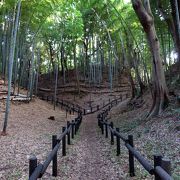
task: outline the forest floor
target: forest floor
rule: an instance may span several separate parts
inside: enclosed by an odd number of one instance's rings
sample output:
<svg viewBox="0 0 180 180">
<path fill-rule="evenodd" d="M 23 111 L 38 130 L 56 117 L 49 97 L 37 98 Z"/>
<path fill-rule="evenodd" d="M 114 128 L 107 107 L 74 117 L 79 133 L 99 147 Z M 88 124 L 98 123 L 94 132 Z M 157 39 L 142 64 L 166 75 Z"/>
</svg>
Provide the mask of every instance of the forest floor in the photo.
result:
<svg viewBox="0 0 180 180">
<path fill-rule="evenodd" d="M 66 119 L 66 113 L 58 108 L 58 106 L 54 112 L 52 105 L 36 98 L 29 103 L 17 102 L 12 102 L 7 130 L 8 136 L 0 136 L 0 180 L 23 180 L 27 179 L 28 171 L 28 159 L 31 154 L 35 154 L 40 162 L 44 161 L 47 155 L 51 150 L 51 136 L 55 134 L 61 134 L 61 126 L 66 125 L 66 121 L 73 119 L 76 115 L 68 115 Z M 2 128 L 4 116 L 4 102 L 1 101 L 0 124 Z M 47 119 L 51 116 L 56 116 L 54 121 Z"/>
<path fill-rule="evenodd" d="M 151 106 L 152 101 L 151 96 L 148 92 L 143 98 L 143 103 L 139 108 L 129 104 L 126 104 L 119 106 L 113 108 L 108 117 L 113 121 L 115 126 L 120 128 L 120 132 L 126 136 L 131 133 L 134 137 L 134 143 L 136 148 L 153 164 L 153 155 L 160 154 L 164 157 L 171 160 L 172 166 L 172 175 L 175 180 L 180 180 L 180 153 L 179 155 L 180 149 L 180 109 L 177 105 L 174 97 L 170 97 L 171 102 L 169 107 L 159 116 L 148 120 L 145 119 L 145 116 L 148 112 Z M 147 172 L 144 169 L 137 161 L 136 164 L 136 176 L 140 179 L 151 179 Z M 128 157 L 128 154 L 122 151 L 121 158 L 122 158 L 121 167 L 125 166 L 125 161 Z"/>
<path fill-rule="evenodd" d="M 27 179 L 28 171 L 28 159 L 31 154 L 35 154 L 40 162 L 44 161 L 48 153 L 51 149 L 51 135 L 61 133 L 61 127 L 66 124 L 66 120 L 72 120 L 76 116 L 70 115 L 66 118 L 66 113 L 58 108 L 54 111 L 52 105 L 35 97 L 30 103 L 14 102 L 11 106 L 10 116 L 8 126 L 8 136 L 0 136 L 0 155 L 1 159 L 0 170 L 0 179 L 5 180 L 23 180 Z M 149 180 L 153 179 L 141 166 L 137 161 L 135 162 L 136 170 L 136 176 L 130 179 L 128 172 L 128 151 L 122 143 L 121 148 L 121 154 L 118 158 L 116 155 L 116 145 L 110 145 L 110 139 L 105 138 L 100 132 L 97 125 L 97 114 L 92 114 L 83 117 L 83 123 L 78 134 L 67 149 L 67 156 L 63 158 L 59 150 L 58 161 L 58 177 L 54 179 L 51 175 L 51 165 L 47 170 L 42 179 L 87 180 L 114 180 L 129 179 L 138 180 L 143 179 Z M 180 110 L 176 106 L 173 98 L 169 108 L 160 116 L 147 121 L 143 118 L 150 108 L 151 102 L 151 98 L 149 94 L 145 94 L 143 102 L 140 107 L 129 105 L 124 95 L 124 101 L 120 103 L 110 111 L 109 116 L 114 123 L 116 127 L 120 127 L 120 131 L 125 135 L 134 134 L 135 146 L 148 160 L 153 161 L 153 154 L 160 153 L 172 161 L 173 176 L 175 180 L 179 180 L 180 176 L 180 160 L 179 151 L 180 143 L 179 139 L 180 125 Z M 64 94 L 59 97 L 80 105 L 84 107 L 100 105 L 120 96 L 120 94 L 113 92 L 104 94 L 85 94 L 78 96 L 71 94 Z M 4 105 L 5 101 L 1 101 L 0 123 L 2 124 L 4 117 Z M 55 121 L 52 121 L 47 118 L 51 116 L 55 116 Z"/>
</svg>

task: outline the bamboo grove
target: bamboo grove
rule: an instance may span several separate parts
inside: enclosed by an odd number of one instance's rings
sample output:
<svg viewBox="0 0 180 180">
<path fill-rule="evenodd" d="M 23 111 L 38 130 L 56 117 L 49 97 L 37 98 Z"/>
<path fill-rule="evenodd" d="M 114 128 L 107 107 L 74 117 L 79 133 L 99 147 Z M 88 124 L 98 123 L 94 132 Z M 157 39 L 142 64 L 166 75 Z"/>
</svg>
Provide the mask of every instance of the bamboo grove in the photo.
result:
<svg viewBox="0 0 180 180">
<path fill-rule="evenodd" d="M 152 109 L 149 114 L 149 116 L 160 113 L 163 108 L 168 105 L 168 95 L 166 91 L 166 83 L 171 84 L 172 80 L 166 82 L 164 76 L 170 74 L 171 66 L 176 63 L 180 62 L 180 4 L 178 0 L 150 0 L 134 0 L 130 1 L 126 0 L 35 0 L 0 0 L 0 72 L 5 81 L 8 80 L 8 98 L 12 92 L 19 94 L 21 86 L 28 90 L 27 96 L 31 99 L 33 94 L 37 94 L 38 84 L 40 75 L 45 74 L 50 78 L 54 79 L 54 85 L 56 89 L 59 78 L 62 84 L 69 82 L 69 72 L 75 72 L 75 80 L 78 92 L 80 82 L 83 81 L 93 87 L 102 84 L 105 76 L 107 77 L 111 91 L 115 85 L 119 83 L 119 79 L 122 73 L 127 75 L 132 88 L 132 98 L 142 95 L 147 88 L 154 89 L 152 92 L 153 99 L 157 96 L 164 96 L 163 99 L 158 99 L 154 100 Z M 6 114 L 2 132 L 6 132 L 9 108 L 9 97 L 6 106 Z M 154 64 L 159 64 L 159 59 L 162 66 L 154 67 Z M 178 81 L 179 76 L 174 75 L 173 79 Z M 157 101 L 161 104 L 153 110 Z M 156 70 L 161 73 L 154 74 Z M 163 92 L 157 91 L 164 88 Z M 153 83 L 158 79 L 159 83 Z M 155 49 L 159 48 L 158 53 Z"/>
</svg>

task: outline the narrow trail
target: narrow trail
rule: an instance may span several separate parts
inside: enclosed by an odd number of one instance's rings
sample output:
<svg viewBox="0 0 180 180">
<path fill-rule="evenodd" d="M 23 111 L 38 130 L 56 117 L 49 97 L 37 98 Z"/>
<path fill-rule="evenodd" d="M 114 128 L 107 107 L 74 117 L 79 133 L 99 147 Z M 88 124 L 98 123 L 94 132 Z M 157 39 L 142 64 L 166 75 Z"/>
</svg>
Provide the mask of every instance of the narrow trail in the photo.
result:
<svg viewBox="0 0 180 180">
<path fill-rule="evenodd" d="M 119 180 L 124 179 L 122 174 L 123 174 L 117 162 L 113 159 L 111 155 L 113 150 L 108 146 L 102 141 L 108 141 L 101 136 L 97 126 L 97 114 L 91 114 L 83 117 L 83 122 L 80 129 L 76 142 L 69 151 L 67 156 L 60 161 L 58 173 L 59 172 L 60 179 L 77 180 Z M 62 167 L 62 163 L 63 165 L 65 167 Z"/>
</svg>

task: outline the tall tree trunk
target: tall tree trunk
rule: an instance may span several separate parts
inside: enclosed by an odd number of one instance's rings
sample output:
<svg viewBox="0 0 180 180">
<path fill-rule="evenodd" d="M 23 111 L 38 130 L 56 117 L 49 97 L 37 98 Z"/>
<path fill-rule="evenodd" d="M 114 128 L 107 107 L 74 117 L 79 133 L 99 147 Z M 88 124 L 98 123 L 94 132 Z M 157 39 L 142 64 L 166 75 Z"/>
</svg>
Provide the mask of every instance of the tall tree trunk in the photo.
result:
<svg viewBox="0 0 180 180">
<path fill-rule="evenodd" d="M 55 68 L 54 57 L 54 50 L 52 44 L 52 42 L 49 42 L 49 49 L 51 64 L 52 62 L 53 74 L 55 72 Z"/>
<path fill-rule="evenodd" d="M 55 77 L 55 83 L 54 96 L 54 111 L 56 107 L 56 105 L 57 93 L 58 79 L 58 64 L 56 64 L 55 70 L 56 68 Z"/>
<path fill-rule="evenodd" d="M 119 34 L 121 45 L 122 52 L 124 65 L 123 65 L 125 68 L 127 72 L 128 76 L 131 86 L 131 91 L 132 89 L 131 94 L 131 99 L 134 99 L 136 94 L 136 89 L 134 81 L 132 76 L 131 73 L 130 65 L 129 64 L 125 50 L 125 48 L 123 38 L 121 33 L 119 33 Z"/>
<path fill-rule="evenodd" d="M 139 96 L 142 96 L 144 92 L 145 88 L 145 86 L 142 80 L 140 75 L 138 66 L 139 64 L 138 63 L 138 59 L 137 54 L 138 53 L 134 52 L 134 60 L 133 60 L 135 72 L 138 82 L 138 83 L 140 87 L 140 92 Z"/>
<path fill-rule="evenodd" d="M 169 103 L 168 92 L 166 84 L 162 61 L 160 54 L 160 49 L 159 40 L 158 40 L 154 24 L 153 16 L 151 10 L 149 0 L 144 0 L 144 3 L 142 3 L 142 0 L 131 0 L 132 2 L 133 7 L 141 23 L 146 34 L 147 38 L 150 48 L 152 56 L 152 68 L 153 88 L 153 103 L 150 111 L 147 117 L 151 117 L 160 114 L 168 104 Z"/>
<path fill-rule="evenodd" d="M 79 73 L 77 65 L 77 61 L 76 52 L 76 42 L 74 45 L 74 51 L 73 49 L 74 53 L 73 51 L 74 57 L 74 64 L 75 68 L 76 80 L 77 88 L 78 92 L 78 95 L 80 95 L 80 86 L 79 77 Z"/>
<path fill-rule="evenodd" d="M 65 86 L 65 75 L 66 77 L 65 73 L 64 62 L 64 49 L 63 44 L 62 42 L 62 44 L 60 52 L 60 56 L 61 54 L 60 58 L 61 68 L 61 73 L 63 77 L 63 83 Z"/>
<path fill-rule="evenodd" d="M 174 32 L 175 36 L 177 45 L 176 50 L 178 54 L 178 61 L 179 63 L 180 64 L 180 17 L 179 12 L 180 10 L 178 9 L 180 5 L 178 6 L 178 2 L 180 4 L 180 2 L 176 0 L 170 0 L 172 12 L 172 14 L 175 30 L 174 28 L 175 32 L 175 34 Z M 180 65 L 179 64 L 179 67 L 180 67 Z"/>
<path fill-rule="evenodd" d="M 6 135 L 6 131 L 8 122 L 8 119 L 10 107 L 10 103 L 11 87 L 12 77 L 13 65 L 15 50 L 16 39 L 18 27 L 19 25 L 19 20 L 21 5 L 21 0 L 19 0 L 17 5 L 17 13 L 14 13 L 14 21 L 14 25 L 12 29 L 11 38 L 11 42 L 9 59 L 9 63 L 8 80 L 8 94 L 6 104 L 6 109 L 4 122 L 3 126 L 3 130 L 1 134 L 4 135 Z M 16 10 L 14 11 L 15 12 Z"/>
<path fill-rule="evenodd" d="M 34 53 L 35 49 L 33 44 L 32 53 L 32 58 L 30 62 L 29 75 L 29 85 L 28 94 L 28 98 L 29 96 L 31 100 L 32 98 L 34 86 L 34 82 L 33 84 L 34 78 L 34 67 L 35 55 L 35 51 Z"/>
<path fill-rule="evenodd" d="M 36 78 L 35 91 L 36 96 L 37 96 L 38 90 L 39 76 L 40 67 L 41 55 L 40 49 L 38 49 L 37 57 L 36 70 Z"/>
<path fill-rule="evenodd" d="M 172 38 L 174 43 L 175 49 L 175 50 L 178 54 L 178 62 L 180 62 L 180 36 L 179 32 L 180 33 L 178 29 L 179 29 L 179 25 L 180 27 L 178 20 L 179 22 L 178 14 L 176 12 L 179 10 L 180 4 L 177 0 L 170 0 L 171 4 L 172 13 L 172 17 L 167 14 L 165 9 L 163 9 L 163 4 L 162 0 L 158 0 L 158 8 L 161 15 L 162 15 L 166 22 L 170 33 L 171 33 Z M 178 3 L 178 6 L 175 5 Z"/>
</svg>

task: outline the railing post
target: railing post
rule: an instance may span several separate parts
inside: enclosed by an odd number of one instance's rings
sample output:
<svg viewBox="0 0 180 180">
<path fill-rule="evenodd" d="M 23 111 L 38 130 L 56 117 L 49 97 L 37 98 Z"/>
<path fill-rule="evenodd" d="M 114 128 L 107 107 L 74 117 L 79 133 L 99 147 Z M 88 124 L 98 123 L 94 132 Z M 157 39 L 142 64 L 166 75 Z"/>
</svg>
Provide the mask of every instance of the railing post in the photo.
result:
<svg viewBox="0 0 180 180">
<path fill-rule="evenodd" d="M 72 120 L 72 133 L 71 136 L 72 134 L 72 139 L 74 139 L 74 120 Z"/>
<path fill-rule="evenodd" d="M 86 110 L 84 108 L 83 112 L 84 110 L 84 115 L 86 115 Z"/>
<path fill-rule="evenodd" d="M 52 176 L 56 177 L 57 175 L 57 152 L 53 158 L 52 163 Z M 53 150 L 57 143 L 57 135 L 53 135 L 52 138 L 52 150 Z"/>
<path fill-rule="evenodd" d="M 69 130 L 67 134 L 68 138 L 68 145 L 70 145 L 70 132 Z M 68 120 L 67 122 L 67 128 L 71 127 L 70 126 L 70 122 Z"/>
<path fill-rule="evenodd" d="M 154 168 L 157 166 L 161 166 L 162 160 L 162 156 L 160 155 L 154 155 Z M 155 172 L 155 180 L 161 180 L 161 179 Z"/>
<path fill-rule="evenodd" d="M 111 109 L 110 105 L 108 108 L 109 112 Z"/>
<path fill-rule="evenodd" d="M 114 139 L 113 126 L 113 122 L 111 122 L 110 125 L 111 129 L 112 127 L 111 136 L 111 145 L 114 145 Z"/>
<path fill-rule="evenodd" d="M 31 155 L 29 159 L 29 177 L 30 177 L 36 168 L 37 166 L 37 159 L 35 155 Z"/>
<path fill-rule="evenodd" d="M 161 166 L 171 177 L 171 163 L 169 159 L 162 158 L 161 165 Z"/>
<path fill-rule="evenodd" d="M 105 126 L 105 130 L 106 134 L 105 137 L 108 138 L 108 127 L 107 122 L 106 120 Z"/>
<path fill-rule="evenodd" d="M 116 136 L 116 140 L 117 150 L 117 156 L 121 155 L 120 154 L 120 138 L 117 134 Z M 120 132 L 119 128 L 116 128 L 116 131 L 119 132 Z"/>
<path fill-rule="evenodd" d="M 80 119 L 80 126 L 82 122 L 82 114 L 81 112 Z"/>
<path fill-rule="evenodd" d="M 65 156 L 66 156 L 66 135 L 64 135 L 64 137 L 62 139 L 62 155 Z M 66 129 L 66 127 L 62 127 L 62 131 L 63 133 Z"/>
<path fill-rule="evenodd" d="M 101 122 L 101 129 L 103 135 L 104 133 L 104 125 L 102 120 Z"/>
<path fill-rule="evenodd" d="M 129 172 L 131 177 L 135 176 L 134 161 L 134 156 L 129 149 Z M 133 135 L 128 135 L 128 141 L 131 146 L 134 147 L 133 139 Z"/>
<path fill-rule="evenodd" d="M 78 115 L 77 122 L 77 132 L 78 132 L 80 124 L 80 119 Z"/>
<path fill-rule="evenodd" d="M 98 127 L 100 127 L 100 118 L 98 118 Z"/>
<path fill-rule="evenodd" d="M 75 136 L 77 133 L 77 119 L 75 119 Z"/>
</svg>

